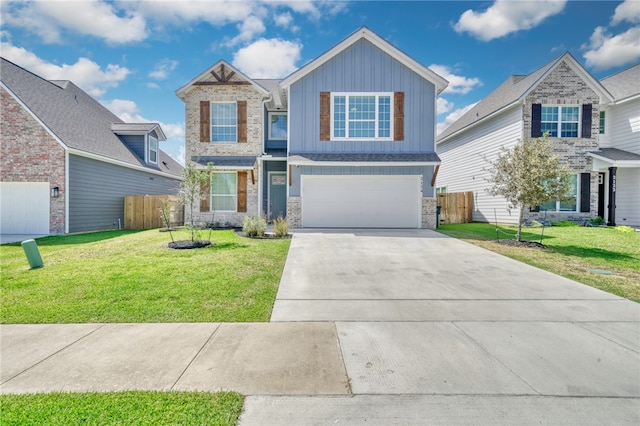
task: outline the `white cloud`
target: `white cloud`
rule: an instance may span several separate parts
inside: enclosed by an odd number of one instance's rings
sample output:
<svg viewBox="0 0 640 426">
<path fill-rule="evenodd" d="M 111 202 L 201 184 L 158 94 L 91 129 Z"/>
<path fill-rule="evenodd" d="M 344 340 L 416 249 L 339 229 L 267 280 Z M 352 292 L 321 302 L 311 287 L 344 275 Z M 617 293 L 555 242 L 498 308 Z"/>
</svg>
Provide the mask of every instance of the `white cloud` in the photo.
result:
<svg viewBox="0 0 640 426">
<path fill-rule="evenodd" d="M 477 104 L 477 102 L 455 110 L 446 116 L 442 122 L 437 123 L 436 129 L 438 135 L 463 115 Z"/>
<path fill-rule="evenodd" d="M 630 23 L 640 23 L 640 2 L 637 0 L 626 0 L 618 6 L 617 6 L 615 10 L 614 15 L 611 20 L 611 25 L 616 25 L 622 22 L 626 21 Z"/>
<path fill-rule="evenodd" d="M 115 9 L 113 4 L 97 0 L 74 1 L 62 0 L 48 0 L 50 1 L 17 2 L 9 3 L 1 9 L 3 21 L 7 24 L 23 28 L 37 34 L 47 43 L 61 42 L 61 32 L 65 30 L 102 39 L 109 43 L 117 44 L 140 41 L 147 37 L 145 19 L 137 13 L 129 11 L 124 13 Z"/>
<path fill-rule="evenodd" d="M 300 60 L 302 45 L 300 42 L 296 42 L 278 39 L 266 39 L 262 38 L 249 45 L 238 50 L 234 55 L 232 64 L 252 78 L 282 78 L 297 69 L 296 63 Z"/>
<path fill-rule="evenodd" d="M 436 101 L 437 113 L 438 115 L 449 112 L 453 107 L 454 105 L 453 103 L 441 97 L 438 97 Z"/>
<path fill-rule="evenodd" d="M 447 80 L 450 83 L 443 93 L 454 93 L 465 94 L 471 91 L 474 87 L 483 85 L 482 84 L 479 78 L 468 78 L 454 74 L 452 69 L 445 65 L 433 64 L 429 66 L 429 68 Z"/>
<path fill-rule="evenodd" d="M 627 64 L 640 59 L 640 25 L 617 35 L 610 35 L 605 27 L 597 27 L 594 31 L 589 42 L 582 47 L 588 50 L 582 55 L 586 60 L 586 65 L 597 70 L 602 70 Z"/>
<path fill-rule="evenodd" d="M 274 23 L 278 26 L 284 28 L 285 28 L 289 27 L 293 19 L 291 14 L 288 12 L 284 12 L 286 13 L 278 14 L 274 15 Z"/>
<path fill-rule="evenodd" d="M 239 29 L 239 34 L 231 39 L 224 42 L 223 44 L 227 46 L 234 46 L 241 43 L 250 41 L 256 37 L 256 36 L 265 32 L 266 28 L 262 20 L 254 15 L 248 17 L 243 21 L 237 25 L 238 31 Z"/>
<path fill-rule="evenodd" d="M 458 33 L 467 32 L 483 41 L 489 41 L 493 39 L 502 37 L 514 32 L 530 29 L 538 25 L 547 18 L 561 12 L 564 8 L 567 1 L 563 0 L 512 1 L 508 0 L 497 0 L 488 9 L 482 12 L 476 12 L 472 10 L 465 11 L 460 17 L 454 28 Z"/>
<path fill-rule="evenodd" d="M 151 89 L 158 90 L 160 89 L 160 86 L 157 84 L 153 82 L 148 82 L 146 85 L 147 87 Z"/>
<path fill-rule="evenodd" d="M 246 1 L 235 1 L 217 2 L 186 0 L 158 1 L 141 0 L 137 1 L 122 0 L 119 3 L 123 8 L 143 14 L 147 18 L 162 23 L 167 23 L 177 25 L 182 25 L 194 22 L 206 22 L 215 26 L 218 26 L 233 22 L 239 22 L 244 20 L 253 13 L 257 7 L 255 3 Z"/>
<path fill-rule="evenodd" d="M 151 78 L 158 80 L 162 80 L 166 79 L 169 75 L 178 65 L 178 61 L 174 60 L 167 59 L 165 58 L 156 65 L 153 71 L 150 72 L 148 76 Z"/>
<path fill-rule="evenodd" d="M 46 61 L 23 48 L 14 46 L 8 42 L 1 42 L 0 47 L 3 57 L 48 80 L 70 80 L 95 98 L 103 95 L 107 89 L 115 87 L 130 74 L 130 70 L 119 65 L 109 64 L 103 69 L 96 63 L 86 58 L 79 58 L 75 64 L 64 64 L 60 66 Z"/>
</svg>

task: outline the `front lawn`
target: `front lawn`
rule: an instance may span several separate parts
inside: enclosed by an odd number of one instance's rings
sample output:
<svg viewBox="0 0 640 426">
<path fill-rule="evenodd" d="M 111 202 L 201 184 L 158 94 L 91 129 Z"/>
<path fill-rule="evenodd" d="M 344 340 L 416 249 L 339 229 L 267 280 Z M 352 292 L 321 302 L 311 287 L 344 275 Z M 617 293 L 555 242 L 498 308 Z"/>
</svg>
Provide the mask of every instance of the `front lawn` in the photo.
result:
<svg viewBox="0 0 640 426">
<path fill-rule="evenodd" d="M 129 391 L 125 392 L 93 393 L 61 393 L 14 395 L 0 395 L 0 422 L 3 426 L 16 425 L 165 425 L 236 425 L 242 409 L 243 398 L 240 394 L 232 392 L 209 393 L 205 392 L 162 392 Z"/>
<path fill-rule="evenodd" d="M 438 228 L 439 232 L 468 242 L 534 266 L 635 301 L 640 303 L 640 233 L 634 232 L 626 233 L 614 228 L 562 227 L 545 227 L 542 242 L 546 249 L 507 246 L 496 242 L 496 226 L 488 223 L 470 223 L 468 224 L 443 225 Z M 498 234 L 501 239 L 515 239 L 516 226 L 506 225 L 498 225 Z M 540 241 L 542 228 L 523 228 L 523 240 Z"/>
<path fill-rule="evenodd" d="M 243 238 L 230 231 L 213 231 L 211 235 L 213 246 L 192 250 L 175 250 L 167 248 L 170 234 L 154 230 L 142 231 L 109 231 L 75 235 L 42 238 L 37 241 L 45 266 L 31 271 L 20 243 L 0 246 L 0 257 L 2 266 L 0 323 L 77 323 L 100 322 L 245 322 L 269 320 L 290 243 L 289 239 L 268 239 L 258 240 Z M 178 239 L 188 238 L 185 231 Z"/>
</svg>

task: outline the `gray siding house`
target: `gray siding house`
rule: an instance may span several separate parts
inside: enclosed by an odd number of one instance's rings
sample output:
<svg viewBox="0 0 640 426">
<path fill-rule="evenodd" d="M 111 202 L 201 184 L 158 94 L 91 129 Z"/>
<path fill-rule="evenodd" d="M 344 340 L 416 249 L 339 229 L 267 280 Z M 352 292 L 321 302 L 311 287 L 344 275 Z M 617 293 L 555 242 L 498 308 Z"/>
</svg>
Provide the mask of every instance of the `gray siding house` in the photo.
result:
<svg viewBox="0 0 640 426">
<path fill-rule="evenodd" d="M 1 88 L 1 176 L 0 189 L 2 221 L 0 231 L 4 234 L 59 234 L 117 228 L 124 220 L 124 195 L 155 195 L 176 193 L 180 182 L 182 167 L 159 148 L 159 142 L 166 139 L 158 123 L 125 123 L 94 99 L 69 81 L 48 81 L 2 58 L 0 66 Z"/>
<path fill-rule="evenodd" d="M 447 87 L 447 81 L 411 58 L 369 30 L 363 27 L 322 55 L 282 80 L 252 80 L 222 60 L 179 89 L 176 94 L 186 103 L 187 143 L 188 158 L 203 166 L 212 161 L 216 170 L 211 187 L 202 193 L 199 213 L 202 220 L 215 215 L 216 220 L 240 224 L 244 215 L 261 215 L 271 219 L 285 215 L 291 228 L 345 227 L 380 228 L 434 228 L 436 204 L 433 187 L 435 172 L 441 161 L 435 153 L 436 96 Z M 231 135 L 222 135 L 224 126 L 232 126 Z"/>
</svg>

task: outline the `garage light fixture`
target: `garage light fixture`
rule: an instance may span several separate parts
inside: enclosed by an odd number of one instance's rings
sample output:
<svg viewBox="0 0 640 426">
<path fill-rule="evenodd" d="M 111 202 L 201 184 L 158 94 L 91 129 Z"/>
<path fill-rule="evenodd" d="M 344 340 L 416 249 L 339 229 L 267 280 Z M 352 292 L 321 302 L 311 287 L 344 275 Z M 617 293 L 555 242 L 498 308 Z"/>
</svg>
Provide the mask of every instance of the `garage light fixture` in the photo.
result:
<svg viewBox="0 0 640 426">
<path fill-rule="evenodd" d="M 59 195 L 59 187 L 57 186 L 51 188 L 51 197 L 53 198 L 57 198 Z"/>
</svg>

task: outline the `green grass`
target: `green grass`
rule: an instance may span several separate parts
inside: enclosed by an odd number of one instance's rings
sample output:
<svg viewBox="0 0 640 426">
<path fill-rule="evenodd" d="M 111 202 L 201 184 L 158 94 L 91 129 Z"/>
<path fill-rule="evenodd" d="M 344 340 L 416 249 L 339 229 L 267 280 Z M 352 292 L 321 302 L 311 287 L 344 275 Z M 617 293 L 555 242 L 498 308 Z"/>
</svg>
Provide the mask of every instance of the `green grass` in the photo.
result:
<svg viewBox="0 0 640 426">
<path fill-rule="evenodd" d="M 474 244 L 523 262 L 555 273 L 580 282 L 640 303 L 640 232 L 622 232 L 616 228 L 582 227 L 544 227 L 544 238 L 542 242 L 547 249 L 515 247 L 498 244 L 496 240 L 496 225 L 483 223 L 472 223 L 468 224 L 443 225 L 438 228 L 439 232 Z M 523 228 L 523 240 L 540 241 L 542 228 Z M 498 225 L 499 237 L 503 239 L 515 239 L 516 226 Z M 604 270 L 613 273 L 607 276 L 592 270 Z"/>
<path fill-rule="evenodd" d="M 95 393 L 60 393 L 17 395 L 0 395 L 0 422 L 3 426 L 18 425 L 175 425 L 236 425 L 242 409 L 243 398 L 240 394 L 232 392 L 209 393 L 205 392 L 162 392 L 129 391 L 125 392 Z"/>
<path fill-rule="evenodd" d="M 266 239 L 258 240 L 243 238 L 228 230 L 211 232 L 212 247 L 193 250 L 174 250 L 166 247 L 171 238 L 168 233 L 151 230 L 147 231 L 112 231 L 42 238 L 37 241 L 45 266 L 31 271 L 20 244 L 0 245 L 1 274 L 0 323 L 76 323 L 99 322 L 244 322 L 269 320 L 290 243 L 290 239 Z M 175 239 L 188 239 L 187 232 L 181 231 Z"/>
</svg>

